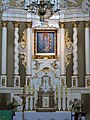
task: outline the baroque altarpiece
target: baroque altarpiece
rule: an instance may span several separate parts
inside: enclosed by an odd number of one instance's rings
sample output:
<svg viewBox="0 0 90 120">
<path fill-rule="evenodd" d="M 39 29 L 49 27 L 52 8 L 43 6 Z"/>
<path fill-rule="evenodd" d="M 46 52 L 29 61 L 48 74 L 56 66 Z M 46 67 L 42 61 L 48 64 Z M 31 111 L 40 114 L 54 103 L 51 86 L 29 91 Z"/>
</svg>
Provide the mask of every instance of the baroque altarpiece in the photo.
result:
<svg viewBox="0 0 90 120">
<path fill-rule="evenodd" d="M 71 7 L 65 7 L 64 9 L 64 3 L 63 3 L 59 12 L 57 12 L 48 19 L 47 14 L 45 17 L 44 21 L 40 21 L 40 19 L 37 12 L 35 15 L 28 10 L 27 9 L 23 9 L 22 4 L 24 1 L 19 2 L 21 1 L 18 0 L 16 3 L 16 7 L 10 7 L 9 3 L 10 2 L 6 0 L 4 1 L 2 0 L 3 5 L 2 3 L 1 9 L 2 13 L 2 54 L 1 58 L 2 63 L 1 70 L 0 89 L 4 94 L 7 90 L 11 95 L 11 101 L 14 96 L 18 102 L 19 100 L 22 104 L 22 100 L 15 94 L 22 94 L 22 92 L 23 88 L 24 87 L 26 91 L 27 95 L 28 93 L 33 94 L 33 95 L 26 98 L 26 110 L 35 111 L 66 111 L 70 110 L 70 107 L 69 102 L 75 98 L 82 100 L 81 99 L 81 93 L 85 93 L 87 88 L 89 91 L 90 83 L 90 47 L 90 34 L 89 30 L 90 16 L 90 10 L 88 6 L 84 6 L 86 2 L 90 5 L 90 2 L 87 2 L 88 0 L 84 0 L 82 3 L 82 6 L 78 6 L 78 2 L 72 2 L 68 1 L 73 4 L 72 5 Z M 81 23 L 85 25 L 84 29 L 85 33 L 85 39 L 84 37 L 85 45 L 85 68 L 86 72 L 84 78 L 85 76 L 85 86 L 81 87 L 78 86 L 78 66 L 78 29 L 80 21 Z M 9 87 L 8 82 L 8 78 L 6 69 L 7 55 L 7 30 L 8 26 L 6 25 L 10 22 L 13 24 L 14 28 L 13 36 L 14 46 L 13 52 L 14 62 L 12 63 L 14 67 L 13 83 L 13 87 Z M 68 80 L 66 75 L 67 69 L 67 68 L 72 60 L 73 62 L 72 68 L 71 84 L 70 86 L 66 85 Z M 22 81 L 19 72 L 21 68 L 20 69 L 19 63 L 21 60 L 23 66 L 25 70 L 24 83 L 26 83 L 23 85 L 25 86 L 21 87 L 21 83 Z M 21 24 L 23 23 L 25 27 L 21 34 L 22 34 L 20 39 L 19 35 L 20 25 Z M 72 37 L 70 36 L 69 27 L 67 28 L 66 26 L 68 23 L 72 25 Z M 23 106 L 19 106 L 17 110 L 21 110 Z"/>
</svg>

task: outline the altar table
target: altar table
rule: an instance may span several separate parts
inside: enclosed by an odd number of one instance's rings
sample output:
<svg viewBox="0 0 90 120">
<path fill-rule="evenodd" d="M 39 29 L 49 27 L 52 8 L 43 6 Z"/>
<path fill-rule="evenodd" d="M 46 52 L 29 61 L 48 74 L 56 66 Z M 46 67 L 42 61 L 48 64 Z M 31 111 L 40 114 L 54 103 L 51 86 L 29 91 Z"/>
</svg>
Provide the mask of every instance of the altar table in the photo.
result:
<svg viewBox="0 0 90 120">
<path fill-rule="evenodd" d="M 56 112 L 35 112 L 29 111 L 31 112 L 25 112 L 25 120 L 71 120 L 71 112 L 70 111 L 66 112 L 68 111 Z M 22 112 L 16 112 L 15 120 L 22 120 Z"/>
<path fill-rule="evenodd" d="M 0 110 L 0 120 L 12 120 L 12 110 Z"/>
</svg>

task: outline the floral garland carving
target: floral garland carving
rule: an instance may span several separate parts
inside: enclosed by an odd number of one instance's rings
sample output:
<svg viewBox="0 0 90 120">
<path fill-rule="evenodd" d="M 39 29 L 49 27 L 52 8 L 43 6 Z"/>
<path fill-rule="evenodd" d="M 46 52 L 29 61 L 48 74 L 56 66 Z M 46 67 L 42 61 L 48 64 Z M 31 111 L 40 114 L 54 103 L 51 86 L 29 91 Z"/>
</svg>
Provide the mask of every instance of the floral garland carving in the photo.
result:
<svg viewBox="0 0 90 120">
<path fill-rule="evenodd" d="M 67 67 L 70 63 L 71 56 L 73 49 L 72 43 L 70 38 L 69 37 L 69 33 L 67 29 L 65 31 L 65 66 Z"/>
<path fill-rule="evenodd" d="M 19 41 L 19 52 L 21 56 L 20 57 L 22 61 L 22 66 L 23 64 L 26 68 L 26 42 L 27 38 L 26 34 L 26 30 L 24 30 L 23 33 L 22 38 L 20 43 Z"/>
</svg>

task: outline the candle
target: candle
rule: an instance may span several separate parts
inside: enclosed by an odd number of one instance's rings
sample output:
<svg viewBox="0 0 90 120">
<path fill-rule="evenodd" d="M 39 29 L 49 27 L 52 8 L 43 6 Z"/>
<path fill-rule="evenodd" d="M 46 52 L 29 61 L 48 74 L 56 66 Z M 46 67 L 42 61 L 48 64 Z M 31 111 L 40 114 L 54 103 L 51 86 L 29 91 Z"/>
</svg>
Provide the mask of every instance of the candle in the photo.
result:
<svg viewBox="0 0 90 120">
<path fill-rule="evenodd" d="M 26 85 L 24 85 L 23 92 L 25 95 L 26 91 Z"/>
<path fill-rule="evenodd" d="M 58 85 L 56 85 L 56 98 L 58 98 Z"/>
<path fill-rule="evenodd" d="M 68 88 L 67 90 L 67 86 L 66 84 L 65 93 L 66 98 L 67 98 Z"/>
<path fill-rule="evenodd" d="M 24 90 L 26 90 L 26 85 L 24 85 Z"/>
<path fill-rule="evenodd" d="M 32 92 L 34 95 L 35 90 L 34 89 L 34 85 L 32 88 Z"/>
<path fill-rule="evenodd" d="M 61 97 L 62 99 L 63 96 L 63 87 L 62 85 L 60 89 Z"/>
<path fill-rule="evenodd" d="M 30 87 L 31 85 L 29 83 L 28 89 L 28 93 L 30 93 Z"/>
</svg>

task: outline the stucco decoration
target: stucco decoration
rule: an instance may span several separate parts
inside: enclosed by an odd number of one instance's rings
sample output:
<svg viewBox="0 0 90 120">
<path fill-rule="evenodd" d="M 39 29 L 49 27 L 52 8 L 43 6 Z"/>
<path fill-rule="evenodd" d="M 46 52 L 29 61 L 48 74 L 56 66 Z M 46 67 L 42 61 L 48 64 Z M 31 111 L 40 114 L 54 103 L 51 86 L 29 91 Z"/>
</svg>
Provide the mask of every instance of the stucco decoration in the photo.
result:
<svg viewBox="0 0 90 120">
<path fill-rule="evenodd" d="M 70 63 L 71 56 L 73 49 L 72 43 L 70 37 L 69 38 L 69 33 L 67 29 L 65 31 L 65 66 L 67 67 Z"/>
<path fill-rule="evenodd" d="M 19 41 L 19 52 L 21 56 L 20 57 L 22 61 L 22 63 L 26 68 L 26 42 L 27 38 L 26 34 L 26 30 L 24 30 L 23 33 L 22 38 L 20 43 Z"/>
<path fill-rule="evenodd" d="M 84 0 L 82 3 L 82 9 L 85 13 L 86 12 L 90 13 L 90 0 Z"/>
</svg>

